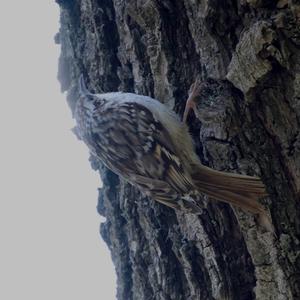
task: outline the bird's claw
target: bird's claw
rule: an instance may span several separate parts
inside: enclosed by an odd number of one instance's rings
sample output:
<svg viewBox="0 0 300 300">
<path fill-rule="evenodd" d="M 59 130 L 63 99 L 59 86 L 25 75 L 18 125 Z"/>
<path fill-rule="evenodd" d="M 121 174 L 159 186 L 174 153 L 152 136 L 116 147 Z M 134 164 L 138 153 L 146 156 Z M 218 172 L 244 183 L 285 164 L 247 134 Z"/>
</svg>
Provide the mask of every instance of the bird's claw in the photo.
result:
<svg viewBox="0 0 300 300">
<path fill-rule="evenodd" d="M 183 122 L 186 122 L 188 115 L 190 110 L 191 110 L 192 108 L 196 115 L 197 108 L 196 105 L 195 100 L 194 98 L 188 98 L 188 101 L 187 99 L 185 109 L 183 117 Z"/>
<path fill-rule="evenodd" d="M 196 79 L 196 80 L 191 86 L 189 90 L 189 98 L 195 99 L 194 98 L 198 96 L 199 96 L 202 89 L 202 85 L 199 79 Z"/>
<path fill-rule="evenodd" d="M 196 102 L 196 98 L 199 96 L 202 89 L 202 85 L 199 79 L 196 79 L 196 80 L 191 86 L 189 90 L 189 98 L 187 99 L 184 113 L 183 118 L 183 122 L 186 122 L 190 109 L 194 109 L 193 110 L 196 116 L 198 113 Z"/>
</svg>

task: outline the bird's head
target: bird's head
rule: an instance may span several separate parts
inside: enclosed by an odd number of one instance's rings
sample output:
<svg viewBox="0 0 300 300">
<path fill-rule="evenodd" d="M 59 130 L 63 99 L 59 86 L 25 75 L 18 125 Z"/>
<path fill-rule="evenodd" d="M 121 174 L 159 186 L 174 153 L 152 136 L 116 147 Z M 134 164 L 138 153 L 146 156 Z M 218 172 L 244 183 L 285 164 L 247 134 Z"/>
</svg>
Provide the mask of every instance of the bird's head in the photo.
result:
<svg viewBox="0 0 300 300">
<path fill-rule="evenodd" d="M 99 96 L 96 94 L 91 93 L 87 88 L 82 74 L 81 74 L 78 81 L 78 90 L 79 98 L 77 101 L 75 111 L 75 118 L 77 122 L 77 133 L 79 132 L 82 134 L 89 128 L 93 113 L 96 108 L 99 101 Z"/>
<path fill-rule="evenodd" d="M 77 123 L 76 130 L 76 136 L 84 140 L 84 136 L 91 132 L 91 130 L 93 123 L 93 117 L 96 115 L 101 115 L 104 105 L 107 101 L 105 94 L 93 94 L 87 89 L 83 75 L 81 74 L 78 81 L 78 91 L 79 97 L 76 104 L 75 113 L 75 118 Z"/>
<path fill-rule="evenodd" d="M 103 106 L 107 101 L 106 93 L 91 93 L 86 86 L 84 78 L 82 74 L 81 74 L 78 81 L 78 90 L 79 98 L 76 105 L 77 107 L 80 106 L 85 109 L 88 110 L 92 111 L 98 108 Z"/>
</svg>

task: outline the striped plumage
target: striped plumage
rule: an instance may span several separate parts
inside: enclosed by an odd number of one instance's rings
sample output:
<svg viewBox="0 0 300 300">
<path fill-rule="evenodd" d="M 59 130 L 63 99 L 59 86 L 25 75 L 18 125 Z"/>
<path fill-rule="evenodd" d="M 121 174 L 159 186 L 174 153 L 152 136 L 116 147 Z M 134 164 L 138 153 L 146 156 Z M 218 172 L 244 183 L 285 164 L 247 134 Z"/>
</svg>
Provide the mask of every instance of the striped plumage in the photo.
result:
<svg viewBox="0 0 300 300">
<path fill-rule="evenodd" d="M 193 143 L 186 125 L 179 120 L 178 116 L 164 105 L 152 98 L 131 93 L 120 93 L 91 94 L 86 88 L 82 76 L 79 82 L 80 97 L 77 103 L 75 116 L 80 137 L 87 145 L 92 154 L 101 160 L 111 170 L 139 188 L 144 193 L 157 201 L 173 208 L 199 214 L 202 210 L 201 197 L 194 197 L 198 192 L 206 194 L 214 199 L 229 203 L 267 219 L 267 215 L 264 208 L 256 199 L 266 195 L 265 188 L 260 178 L 216 171 L 202 165 L 195 153 Z"/>
</svg>

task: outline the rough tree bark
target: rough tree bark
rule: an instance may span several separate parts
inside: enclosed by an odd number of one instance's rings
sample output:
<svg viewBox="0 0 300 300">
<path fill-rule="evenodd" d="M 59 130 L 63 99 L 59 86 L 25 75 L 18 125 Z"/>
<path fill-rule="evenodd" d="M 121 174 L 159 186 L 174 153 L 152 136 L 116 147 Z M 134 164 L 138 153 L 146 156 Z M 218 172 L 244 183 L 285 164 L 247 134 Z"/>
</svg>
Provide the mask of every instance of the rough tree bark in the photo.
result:
<svg viewBox="0 0 300 300">
<path fill-rule="evenodd" d="M 300 299 L 300 207 L 299 203 L 300 175 L 300 7 L 296 0 L 125 0 L 79 0 L 69 1 L 57 0 L 61 8 L 61 27 L 56 39 L 62 49 L 59 65 L 59 77 L 63 91 L 68 91 L 67 101 L 73 111 L 77 97 L 77 79 L 80 73 L 84 74 L 92 91 L 127 91 L 152 96 L 182 114 L 189 86 L 197 76 L 207 83 L 199 102 L 199 117 L 189 116 L 189 126 L 202 162 L 216 169 L 261 176 L 271 196 L 264 202 L 270 211 L 277 237 L 258 228 L 252 216 L 226 205 L 204 199 L 207 208 L 201 216 L 179 213 L 142 196 L 137 190 L 105 168 L 92 156 L 92 167 L 100 171 L 104 185 L 99 194 L 98 212 L 107 218 L 101 226 L 101 234 L 110 249 L 118 277 L 117 297 L 121 300 L 141 299 Z"/>
</svg>

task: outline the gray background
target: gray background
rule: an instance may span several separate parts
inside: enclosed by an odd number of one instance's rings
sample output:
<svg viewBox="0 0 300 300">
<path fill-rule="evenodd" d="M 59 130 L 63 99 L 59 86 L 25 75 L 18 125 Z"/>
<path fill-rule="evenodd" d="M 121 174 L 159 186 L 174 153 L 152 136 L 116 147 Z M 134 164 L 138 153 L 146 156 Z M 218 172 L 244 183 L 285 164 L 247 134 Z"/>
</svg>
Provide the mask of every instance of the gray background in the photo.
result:
<svg viewBox="0 0 300 300">
<path fill-rule="evenodd" d="M 59 46 L 54 44 L 53 38 L 59 27 L 59 7 L 52 1 L 31 1 L 7 1 L 3 3 L 0 12 L 1 53 L 0 58 L 1 94 L 0 121 L 1 146 L 0 165 L 1 186 L 0 191 L 0 235 L 1 239 L 0 252 L 0 298 L 5 300 L 20 299 L 115 299 L 115 276 L 109 253 L 98 233 L 101 219 L 96 210 L 97 189 L 100 181 L 97 173 L 91 171 L 88 160 L 88 152 L 85 146 L 78 141 L 70 131 L 74 124 L 64 95 L 60 94 L 59 85 L 56 79 Z"/>
</svg>

